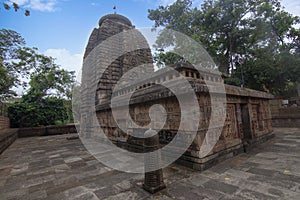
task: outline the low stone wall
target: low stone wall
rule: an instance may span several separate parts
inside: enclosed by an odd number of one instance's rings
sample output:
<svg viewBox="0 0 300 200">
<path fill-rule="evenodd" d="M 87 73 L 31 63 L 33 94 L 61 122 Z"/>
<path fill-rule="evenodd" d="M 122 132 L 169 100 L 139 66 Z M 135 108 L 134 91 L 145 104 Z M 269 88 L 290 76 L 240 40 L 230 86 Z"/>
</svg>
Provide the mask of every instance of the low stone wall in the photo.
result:
<svg viewBox="0 0 300 200">
<path fill-rule="evenodd" d="M 18 137 L 22 138 L 23 137 L 43 136 L 56 135 L 65 134 L 76 133 L 78 133 L 74 124 L 69 124 L 71 125 L 57 126 L 52 126 L 36 127 L 24 128 L 20 128 L 18 132 Z"/>
<path fill-rule="evenodd" d="M 272 126 L 275 127 L 291 127 L 300 128 L 300 107 L 298 104 L 294 103 L 291 105 L 282 105 L 282 100 L 280 99 L 270 100 L 270 104 L 272 116 Z"/>
<path fill-rule="evenodd" d="M 300 128 L 300 107 L 296 108 L 280 108 L 278 113 L 276 115 L 272 115 L 272 123 L 273 127 L 293 127 Z"/>
<path fill-rule="evenodd" d="M 8 129 L 10 126 L 9 118 L 2 116 L 0 116 L 0 130 Z"/>
<path fill-rule="evenodd" d="M 17 129 L 9 129 L 10 127 L 10 122 L 8 117 L 0 115 L 0 154 L 7 148 L 16 140 L 17 136 Z M 0 114 L 3 114 L 3 112 L 2 110 Z"/>
<path fill-rule="evenodd" d="M 55 135 L 66 134 L 77 133 L 76 128 L 74 124 L 70 124 L 70 125 L 59 126 L 55 126 L 35 127 L 28 128 L 10 129 L 11 128 L 0 129 L 0 154 L 12 144 L 17 138 L 39 136 L 44 136 Z"/>
<path fill-rule="evenodd" d="M 0 134 L 0 154 L 12 144 L 17 138 L 18 129 L 1 129 Z"/>
<path fill-rule="evenodd" d="M 176 162 L 197 170 L 204 170 L 219 162 L 245 151 L 250 148 L 254 148 L 257 143 L 265 142 L 269 138 L 273 137 L 271 122 L 271 114 L 269 105 L 269 101 L 273 96 L 269 94 L 248 89 L 243 89 L 233 86 L 225 85 L 226 93 L 226 116 L 225 123 L 210 129 L 211 137 L 220 137 L 208 155 L 201 156 L 201 147 L 205 139 L 209 125 L 212 107 L 210 97 L 202 83 L 195 80 L 190 80 L 194 86 L 202 116 L 207 116 L 200 119 L 197 135 L 191 145 L 184 154 Z M 162 130 L 157 130 L 160 135 L 160 142 L 162 146 L 169 143 L 177 133 L 178 127 L 180 123 L 181 109 L 173 94 L 155 85 L 151 86 L 148 86 L 136 91 L 131 97 L 129 111 L 130 114 L 137 124 L 146 124 L 150 122 L 148 110 L 152 105 L 159 104 L 163 106 L 166 110 L 167 119 Z M 128 136 L 128 133 L 138 134 L 140 130 L 133 127 L 128 126 L 127 131 L 120 130 L 115 120 L 109 107 L 104 104 L 96 107 L 98 120 L 105 134 L 120 147 L 136 152 L 140 152 L 143 150 L 142 141 L 138 138 Z M 121 114 L 118 123 L 128 124 L 126 114 L 123 119 Z M 116 108 L 121 113 L 125 113 L 122 109 L 128 108 L 120 106 Z M 157 124 L 162 122 L 152 118 L 151 122 Z M 169 154 L 162 155 L 162 157 L 173 157 L 172 152 Z M 185 127 L 185 135 L 189 134 L 189 127 Z M 221 135 L 217 135 L 220 129 L 222 130 Z M 192 113 L 192 110 L 186 110 L 186 112 Z M 189 99 L 186 99 L 186 103 L 189 103 Z M 222 101 L 221 97 L 217 101 Z M 178 84 L 175 80 L 174 84 Z"/>
</svg>

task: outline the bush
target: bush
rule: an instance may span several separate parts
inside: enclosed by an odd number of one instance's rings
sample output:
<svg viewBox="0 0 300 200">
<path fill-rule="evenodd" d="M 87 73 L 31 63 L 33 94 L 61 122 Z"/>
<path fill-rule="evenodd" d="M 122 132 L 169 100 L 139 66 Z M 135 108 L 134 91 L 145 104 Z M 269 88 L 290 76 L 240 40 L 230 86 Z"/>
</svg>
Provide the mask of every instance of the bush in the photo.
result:
<svg viewBox="0 0 300 200">
<path fill-rule="evenodd" d="M 34 127 L 39 126 L 54 125 L 60 122 L 60 123 L 67 122 L 69 118 L 68 116 L 68 112 L 65 106 L 65 99 L 53 98 L 49 98 L 43 99 L 37 103 L 38 102 L 28 102 L 22 101 L 11 104 L 8 108 L 8 115 L 10 119 L 11 123 L 11 127 L 17 128 L 20 127 Z"/>
</svg>

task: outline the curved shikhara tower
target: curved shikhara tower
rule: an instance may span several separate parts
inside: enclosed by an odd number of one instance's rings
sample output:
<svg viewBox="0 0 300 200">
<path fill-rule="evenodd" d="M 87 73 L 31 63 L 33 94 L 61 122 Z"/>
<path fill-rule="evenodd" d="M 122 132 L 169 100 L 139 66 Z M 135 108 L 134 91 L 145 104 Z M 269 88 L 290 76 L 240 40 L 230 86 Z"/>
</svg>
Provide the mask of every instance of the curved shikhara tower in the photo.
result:
<svg viewBox="0 0 300 200">
<path fill-rule="evenodd" d="M 126 72 L 136 67 L 145 64 L 149 67 L 143 67 L 142 71 L 140 70 L 137 75 L 129 77 L 129 79 L 137 80 L 149 72 L 153 72 L 154 69 L 152 65 L 153 61 L 150 48 L 145 38 L 132 24 L 126 17 L 116 14 L 109 14 L 102 17 L 99 21 L 99 27 L 94 29 L 91 34 L 85 51 L 82 72 L 80 99 L 81 103 L 80 109 L 81 133 L 88 133 L 95 124 L 97 122 L 94 116 L 95 112 L 99 113 L 100 112 L 110 115 L 110 102 L 113 89 L 117 83 Z M 106 124 L 111 122 L 106 122 L 100 126 L 103 128 L 112 126 L 112 124 Z M 123 81 L 122 85 L 126 85 L 126 81 Z"/>
</svg>

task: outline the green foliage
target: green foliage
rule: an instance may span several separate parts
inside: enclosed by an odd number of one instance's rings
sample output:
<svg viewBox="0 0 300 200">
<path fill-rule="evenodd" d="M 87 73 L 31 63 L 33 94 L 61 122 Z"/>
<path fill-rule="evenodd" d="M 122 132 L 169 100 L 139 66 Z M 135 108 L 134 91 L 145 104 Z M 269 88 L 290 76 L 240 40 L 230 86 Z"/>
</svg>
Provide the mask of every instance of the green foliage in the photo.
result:
<svg viewBox="0 0 300 200">
<path fill-rule="evenodd" d="M 13 7 L 16 13 L 19 9 L 19 5 L 18 4 L 13 2 Z"/>
<path fill-rule="evenodd" d="M 269 90 L 272 94 L 279 96 L 292 96 L 296 95 L 296 84 L 299 80 L 300 74 L 300 58 L 291 53 L 287 50 L 282 50 L 277 54 L 271 53 L 269 48 L 264 48 L 257 50 L 256 59 L 254 60 L 250 59 L 245 61 L 244 65 L 243 65 L 245 73 L 245 82 L 250 88 L 267 91 Z"/>
<path fill-rule="evenodd" d="M 224 83 L 227 84 L 237 86 L 241 86 L 242 84 L 240 79 L 236 77 L 227 77 L 229 78 L 225 78 Z"/>
<path fill-rule="evenodd" d="M 12 76 L 10 75 L 8 70 L 1 65 L 0 66 L 0 90 L 2 94 L 0 94 L 0 100 L 2 96 L 2 98 L 4 98 L 16 95 L 16 93 L 12 90 L 10 90 L 11 86 L 15 85 L 14 84 L 14 80 Z"/>
<path fill-rule="evenodd" d="M 74 82 L 74 72 L 70 72 L 63 69 L 60 69 L 57 65 L 53 63 L 53 59 L 48 57 L 43 56 L 42 59 L 45 59 L 45 66 L 39 69 L 38 74 L 31 74 L 31 78 L 29 83 L 30 87 L 27 93 L 23 97 L 25 101 L 38 101 L 43 98 L 50 96 L 56 96 L 69 99 L 71 98 L 71 94 L 72 86 Z"/>
<path fill-rule="evenodd" d="M 29 10 L 25 10 L 25 16 L 30 16 L 30 11 Z"/>
<path fill-rule="evenodd" d="M 168 28 L 184 33 L 201 43 L 214 60 L 219 67 L 219 70 L 230 75 L 224 82 L 235 85 L 244 85 L 251 88 L 265 91 L 269 91 L 276 95 L 282 95 L 291 94 L 297 80 L 299 81 L 300 64 L 299 60 L 300 54 L 300 30 L 295 28 L 294 25 L 299 24 L 299 18 L 294 16 L 283 10 L 279 0 L 205 0 L 202 4 L 200 9 L 193 7 L 191 0 L 178 0 L 170 6 L 159 6 L 157 9 L 149 10 L 149 19 L 154 21 L 154 28 L 162 26 Z M 167 39 L 158 39 L 158 48 L 166 48 L 173 45 L 182 45 L 173 41 L 173 37 Z M 167 54 L 157 57 L 158 59 L 167 60 L 173 57 L 166 58 Z"/>
<path fill-rule="evenodd" d="M 39 103 L 33 102 L 29 102 L 22 100 L 21 102 L 17 102 L 12 104 L 8 107 L 8 115 L 11 121 L 11 127 L 33 127 L 38 126 L 55 125 L 59 120 L 62 123 L 68 122 L 69 119 L 66 107 L 65 106 L 66 100 L 53 97 L 49 97 L 41 100 Z"/>
<path fill-rule="evenodd" d="M 1 61 L 0 70 L 0 98 L 6 98 L 15 95 L 15 93 L 12 89 L 13 86 L 23 86 L 25 89 L 28 84 L 26 81 L 21 81 L 21 78 L 25 78 L 22 80 L 30 79 L 29 84 L 29 88 L 26 93 L 19 102 L 13 103 L 9 106 L 9 117 L 11 120 L 13 127 L 27 127 L 47 125 L 53 125 L 59 123 L 66 123 L 72 121 L 71 93 L 74 82 L 74 72 L 70 72 L 60 68 L 55 62 L 53 58 L 37 53 L 37 49 L 26 47 L 24 39 L 15 31 L 2 29 L 0 32 L 0 41 L 1 45 L 0 50 Z"/>
<path fill-rule="evenodd" d="M 16 95 L 12 88 L 14 86 L 21 86 L 26 84 L 19 79 L 28 75 L 30 69 L 26 66 L 20 65 L 16 65 L 14 62 L 18 61 L 21 56 L 21 51 L 26 51 L 22 48 L 24 48 L 25 42 L 23 38 L 16 32 L 12 30 L 1 29 L 0 32 L 0 83 L 0 99 L 4 99 Z"/>
<path fill-rule="evenodd" d="M 74 80 L 74 72 L 69 72 L 63 69 L 60 69 L 58 65 L 55 64 L 54 59 L 38 53 L 36 48 L 30 48 L 25 46 L 25 41 L 17 32 L 10 30 L 2 29 L 0 32 L 0 54 L 1 58 L 0 73 L 0 99 L 6 98 L 15 95 L 15 92 L 11 88 L 21 86 L 25 89 L 28 85 L 27 80 L 30 79 L 30 88 L 28 92 L 28 98 L 42 98 L 48 96 L 58 96 L 70 99 L 71 97 L 71 91 Z"/>
<path fill-rule="evenodd" d="M 74 81 L 74 73 L 61 69 L 54 63 L 52 58 L 41 55 L 36 55 L 33 59 L 27 62 L 28 65 L 32 62 L 38 64 L 37 59 L 40 64 L 36 66 L 36 70 L 37 74 L 30 74 L 31 79 L 29 83 L 30 87 L 26 94 L 22 96 L 22 100 L 9 106 L 9 118 L 11 119 L 13 127 L 29 127 L 67 123 L 73 120 L 71 108 L 71 92 Z M 26 58 L 32 56 L 30 53 Z"/>
<path fill-rule="evenodd" d="M 158 9 L 154 10 L 148 10 L 149 14 L 148 17 L 149 19 L 154 21 L 155 23 L 154 27 L 165 26 L 166 26 L 176 31 L 179 31 L 188 35 L 190 35 L 192 32 L 190 25 L 193 20 L 193 12 L 195 11 L 190 8 L 191 4 L 192 6 L 192 1 L 188 0 L 178 0 L 173 4 L 169 6 L 165 7 L 163 6 L 159 6 Z"/>
<path fill-rule="evenodd" d="M 154 56 L 154 61 L 157 63 L 158 67 L 163 68 L 164 66 L 173 65 L 173 64 L 185 62 L 183 58 L 176 54 L 171 52 L 166 52 L 165 54 L 163 50 L 161 51 L 155 55 Z"/>
<path fill-rule="evenodd" d="M 7 0 L 9 1 L 7 1 L 4 3 L 3 4 L 4 9 L 6 10 L 10 10 L 11 7 L 13 7 L 14 11 L 17 12 L 20 8 L 19 4 L 16 3 L 12 1 Z M 26 15 L 24 16 L 30 16 L 30 12 L 29 10 L 25 10 L 24 14 Z"/>
</svg>

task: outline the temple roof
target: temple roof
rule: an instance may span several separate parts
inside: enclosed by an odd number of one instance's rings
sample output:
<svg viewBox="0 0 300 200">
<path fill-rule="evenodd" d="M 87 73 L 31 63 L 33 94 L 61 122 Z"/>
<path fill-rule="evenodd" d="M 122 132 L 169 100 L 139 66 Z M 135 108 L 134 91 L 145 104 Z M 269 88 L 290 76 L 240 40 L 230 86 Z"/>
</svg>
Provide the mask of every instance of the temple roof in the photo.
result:
<svg viewBox="0 0 300 200">
<path fill-rule="evenodd" d="M 121 15 L 117 14 L 110 14 L 103 16 L 99 21 L 99 26 L 101 26 L 103 22 L 107 19 L 108 19 L 120 22 L 125 24 L 129 26 L 133 26 L 132 25 L 131 21 L 127 18 Z"/>
</svg>

